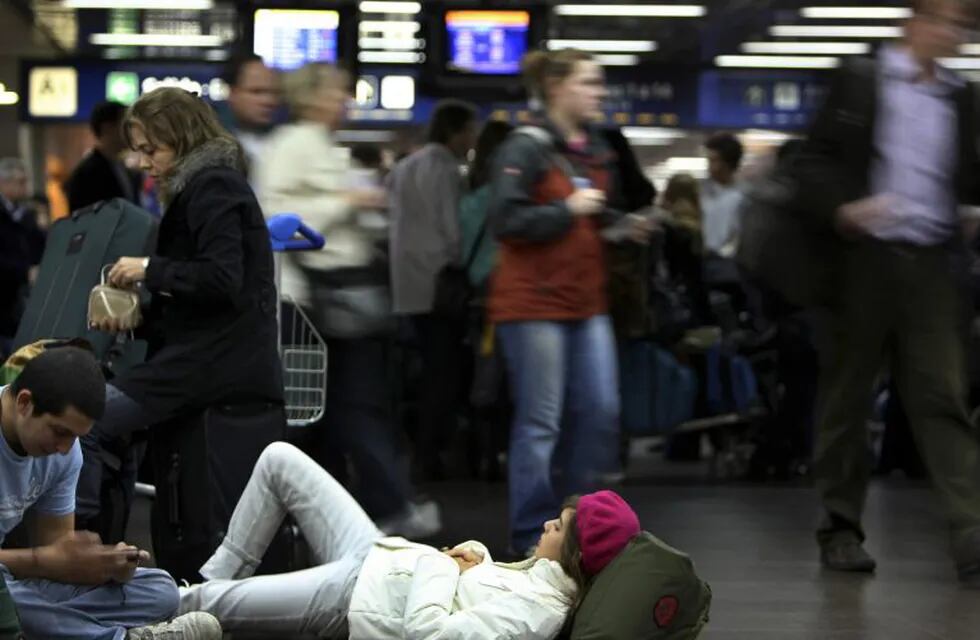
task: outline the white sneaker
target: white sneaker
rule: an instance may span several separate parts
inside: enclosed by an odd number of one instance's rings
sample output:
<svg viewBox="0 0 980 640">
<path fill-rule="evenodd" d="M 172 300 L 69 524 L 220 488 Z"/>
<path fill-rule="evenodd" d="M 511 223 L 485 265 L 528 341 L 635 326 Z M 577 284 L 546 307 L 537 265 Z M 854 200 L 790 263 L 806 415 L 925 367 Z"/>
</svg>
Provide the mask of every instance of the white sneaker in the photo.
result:
<svg viewBox="0 0 980 640">
<path fill-rule="evenodd" d="M 222 640 L 222 631 L 219 621 L 209 613 L 201 612 L 194 612 L 180 616 L 169 622 L 161 623 L 149 626 L 130 629 L 126 636 L 126 640 Z"/>
<path fill-rule="evenodd" d="M 378 528 L 386 535 L 399 535 L 411 540 L 428 538 L 438 533 L 442 528 L 440 510 L 438 504 L 433 501 L 429 501 L 419 504 L 411 503 L 403 513 L 378 523 Z"/>
</svg>

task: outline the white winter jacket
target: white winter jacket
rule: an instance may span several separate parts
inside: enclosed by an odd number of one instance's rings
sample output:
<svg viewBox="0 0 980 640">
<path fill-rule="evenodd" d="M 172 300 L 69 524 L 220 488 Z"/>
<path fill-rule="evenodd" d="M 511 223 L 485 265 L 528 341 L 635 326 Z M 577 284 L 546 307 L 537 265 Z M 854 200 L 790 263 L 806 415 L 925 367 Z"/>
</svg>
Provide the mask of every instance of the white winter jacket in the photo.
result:
<svg viewBox="0 0 980 640">
<path fill-rule="evenodd" d="M 533 559 L 513 564 L 493 563 L 485 545 L 472 541 L 456 546 L 484 554 L 483 562 L 461 574 L 457 562 L 449 556 L 430 547 L 398 538 L 385 538 L 376 543 L 366 559 L 354 588 L 348 616 L 350 640 L 402 639 L 407 640 L 549 640 L 557 636 L 569 614 L 577 587 L 554 560 Z"/>
</svg>

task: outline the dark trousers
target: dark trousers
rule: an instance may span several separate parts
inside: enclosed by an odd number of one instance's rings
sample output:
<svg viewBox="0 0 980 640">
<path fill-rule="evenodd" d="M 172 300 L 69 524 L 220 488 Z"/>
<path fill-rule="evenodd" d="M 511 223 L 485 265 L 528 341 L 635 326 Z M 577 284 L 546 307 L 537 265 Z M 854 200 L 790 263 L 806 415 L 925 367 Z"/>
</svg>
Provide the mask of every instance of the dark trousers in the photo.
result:
<svg viewBox="0 0 980 640">
<path fill-rule="evenodd" d="M 388 344 L 385 338 L 364 338 L 360 339 L 328 339 L 328 364 L 326 410 L 323 420 L 313 427 L 312 457 L 347 484 L 366 512 L 376 520 L 394 515 L 407 507 L 411 490 L 402 434 L 396 430 L 392 412 L 392 401 L 387 370 Z M 349 458 L 355 478 L 346 478 L 346 458 Z"/>
<path fill-rule="evenodd" d="M 966 402 L 967 382 L 965 359 L 963 293 L 954 274 L 952 252 L 942 247 L 927 248 L 868 241 L 851 246 L 846 253 L 840 303 L 834 321 L 831 349 L 823 371 L 817 420 L 818 428 L 814 468 L 817 487 L 828 515 L 817 536 L 823 545 L 848 530 L 863 537 L 860 522 L 872 465 L 865 424 L 870 408 L 873 384 L 884 362 L 889 364 L 909 419 L 910 426 L 939 498 L 939 505 L 950 526 L 955 551 L 969 533 L 980 528 L 980 439 L 969 419 Z"/>
<path fill-rule="evenodd" d="M 431 479 L 439 479 L 445 475 L 442 458 L 456 430 L 465 365 L 464 337 L 466 326 L 466 319 L 429 314 L 411 315 L 411 321 L 419 342 L 423 367 L 419 393 L 418 428 L 416 440 L 417 463 L 424 477 Z"/>
<path fill-rule="evenodd" d="M 145 450 L 145 442 L 133 445 L 133 435 L 174 416 L 153 414 L 112 384 L 106 384 L 106 411 L 90 432 L 80 439 L 83 463 L 76 489 L 76 528 L 97 532 L 105 543 L 117 543 L 124 539 L 130 510 L 135 497 L 135 486 L 139 466 Z"/>
</svg>

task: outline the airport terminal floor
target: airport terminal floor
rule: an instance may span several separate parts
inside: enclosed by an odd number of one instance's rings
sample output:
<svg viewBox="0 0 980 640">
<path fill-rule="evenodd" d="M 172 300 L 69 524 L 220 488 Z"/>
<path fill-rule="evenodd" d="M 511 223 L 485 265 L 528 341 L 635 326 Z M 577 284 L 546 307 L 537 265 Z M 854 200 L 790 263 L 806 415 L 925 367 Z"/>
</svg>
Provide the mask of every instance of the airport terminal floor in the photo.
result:
<svg viewBox="0 0 980 640">
<path fill-rule="evenodd" d="M 705 640 L 960 640 L 977 637 L 980 621 L 977 592 L 959 588 L 946 552 L 947 533 L 932 506 L 933 496 L 926 482 L 896 477 L 875 480 L 869 493 L 866 520 L 869 552 L 879 561 L 875 575 L 833 573 L 821 569 L 813 533 L 820 513 L 812 486 L 805 481 L 771 485 L 712 480 L 706 463 L 666 463 L 657 456 L 636 456 L 620 492 L 634 506 L 644 525 L 667 542 L 680 546 L 694 558 L 699 573 L 713 588 L 712 620 L 701 638 Z M 506 548 L 506 485 L 480 482 L 452 482 L 419 487 L 441 503 L 445 529 L 429 542 L 435 546 L 452 545 L 479 535 L 494 553 Z M 149 548 L 148 499 L 143 497 L 136 503 L 133 523 L 134 543 Z"/>
<path fill-rule="evenodd" d="M 370 640 L 980 640 L 980 89 L 980 0 L 619 0 L 15 0 L 0 9 L 0 640 L 289 640 L 295 634 Z"/>
</svg>

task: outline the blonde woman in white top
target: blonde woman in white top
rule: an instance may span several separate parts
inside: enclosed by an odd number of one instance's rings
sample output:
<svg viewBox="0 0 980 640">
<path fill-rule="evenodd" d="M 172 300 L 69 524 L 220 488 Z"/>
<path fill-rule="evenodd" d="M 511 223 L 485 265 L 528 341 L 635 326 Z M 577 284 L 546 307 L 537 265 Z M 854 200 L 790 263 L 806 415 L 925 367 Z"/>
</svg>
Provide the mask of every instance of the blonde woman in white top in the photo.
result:
<svg viewBox="0 0 980 640">
<path fill-rule="evenodd" d="M 328 340 L 327 415 L 315 428 L 314 457 L 324 466 L 336 470 L 344 452 L 349 453 L 361 485 L 353 488 L 358 499 L 383 530 L 417 536 L 431 535 L 439 529 L 438 509 L 432 502 L 418 507 L 411 502 L 407 463 L 395 448 L 396 437 L 386 389 L 386 326 L 391 322 L 387 267 L 378 248 L 377 212 L 385 207 L 386 196 L 380 188 L 351 188 L 354 177 L 349 150 L 335 144 L 335 131 L 343 124 L 350 96 L 350 75 L 332 65 L 317 63 L 306 66 L 284 77 L 285 98 L 295 121 L 280 128 L 269 142 L 256 171 L 265 214 L 294 213 L 325 236 L 327 242 L 321 251 L 286 254 L 282 282 L 283 291 L 307 309 L 321 334 Z"/>
</svg>

